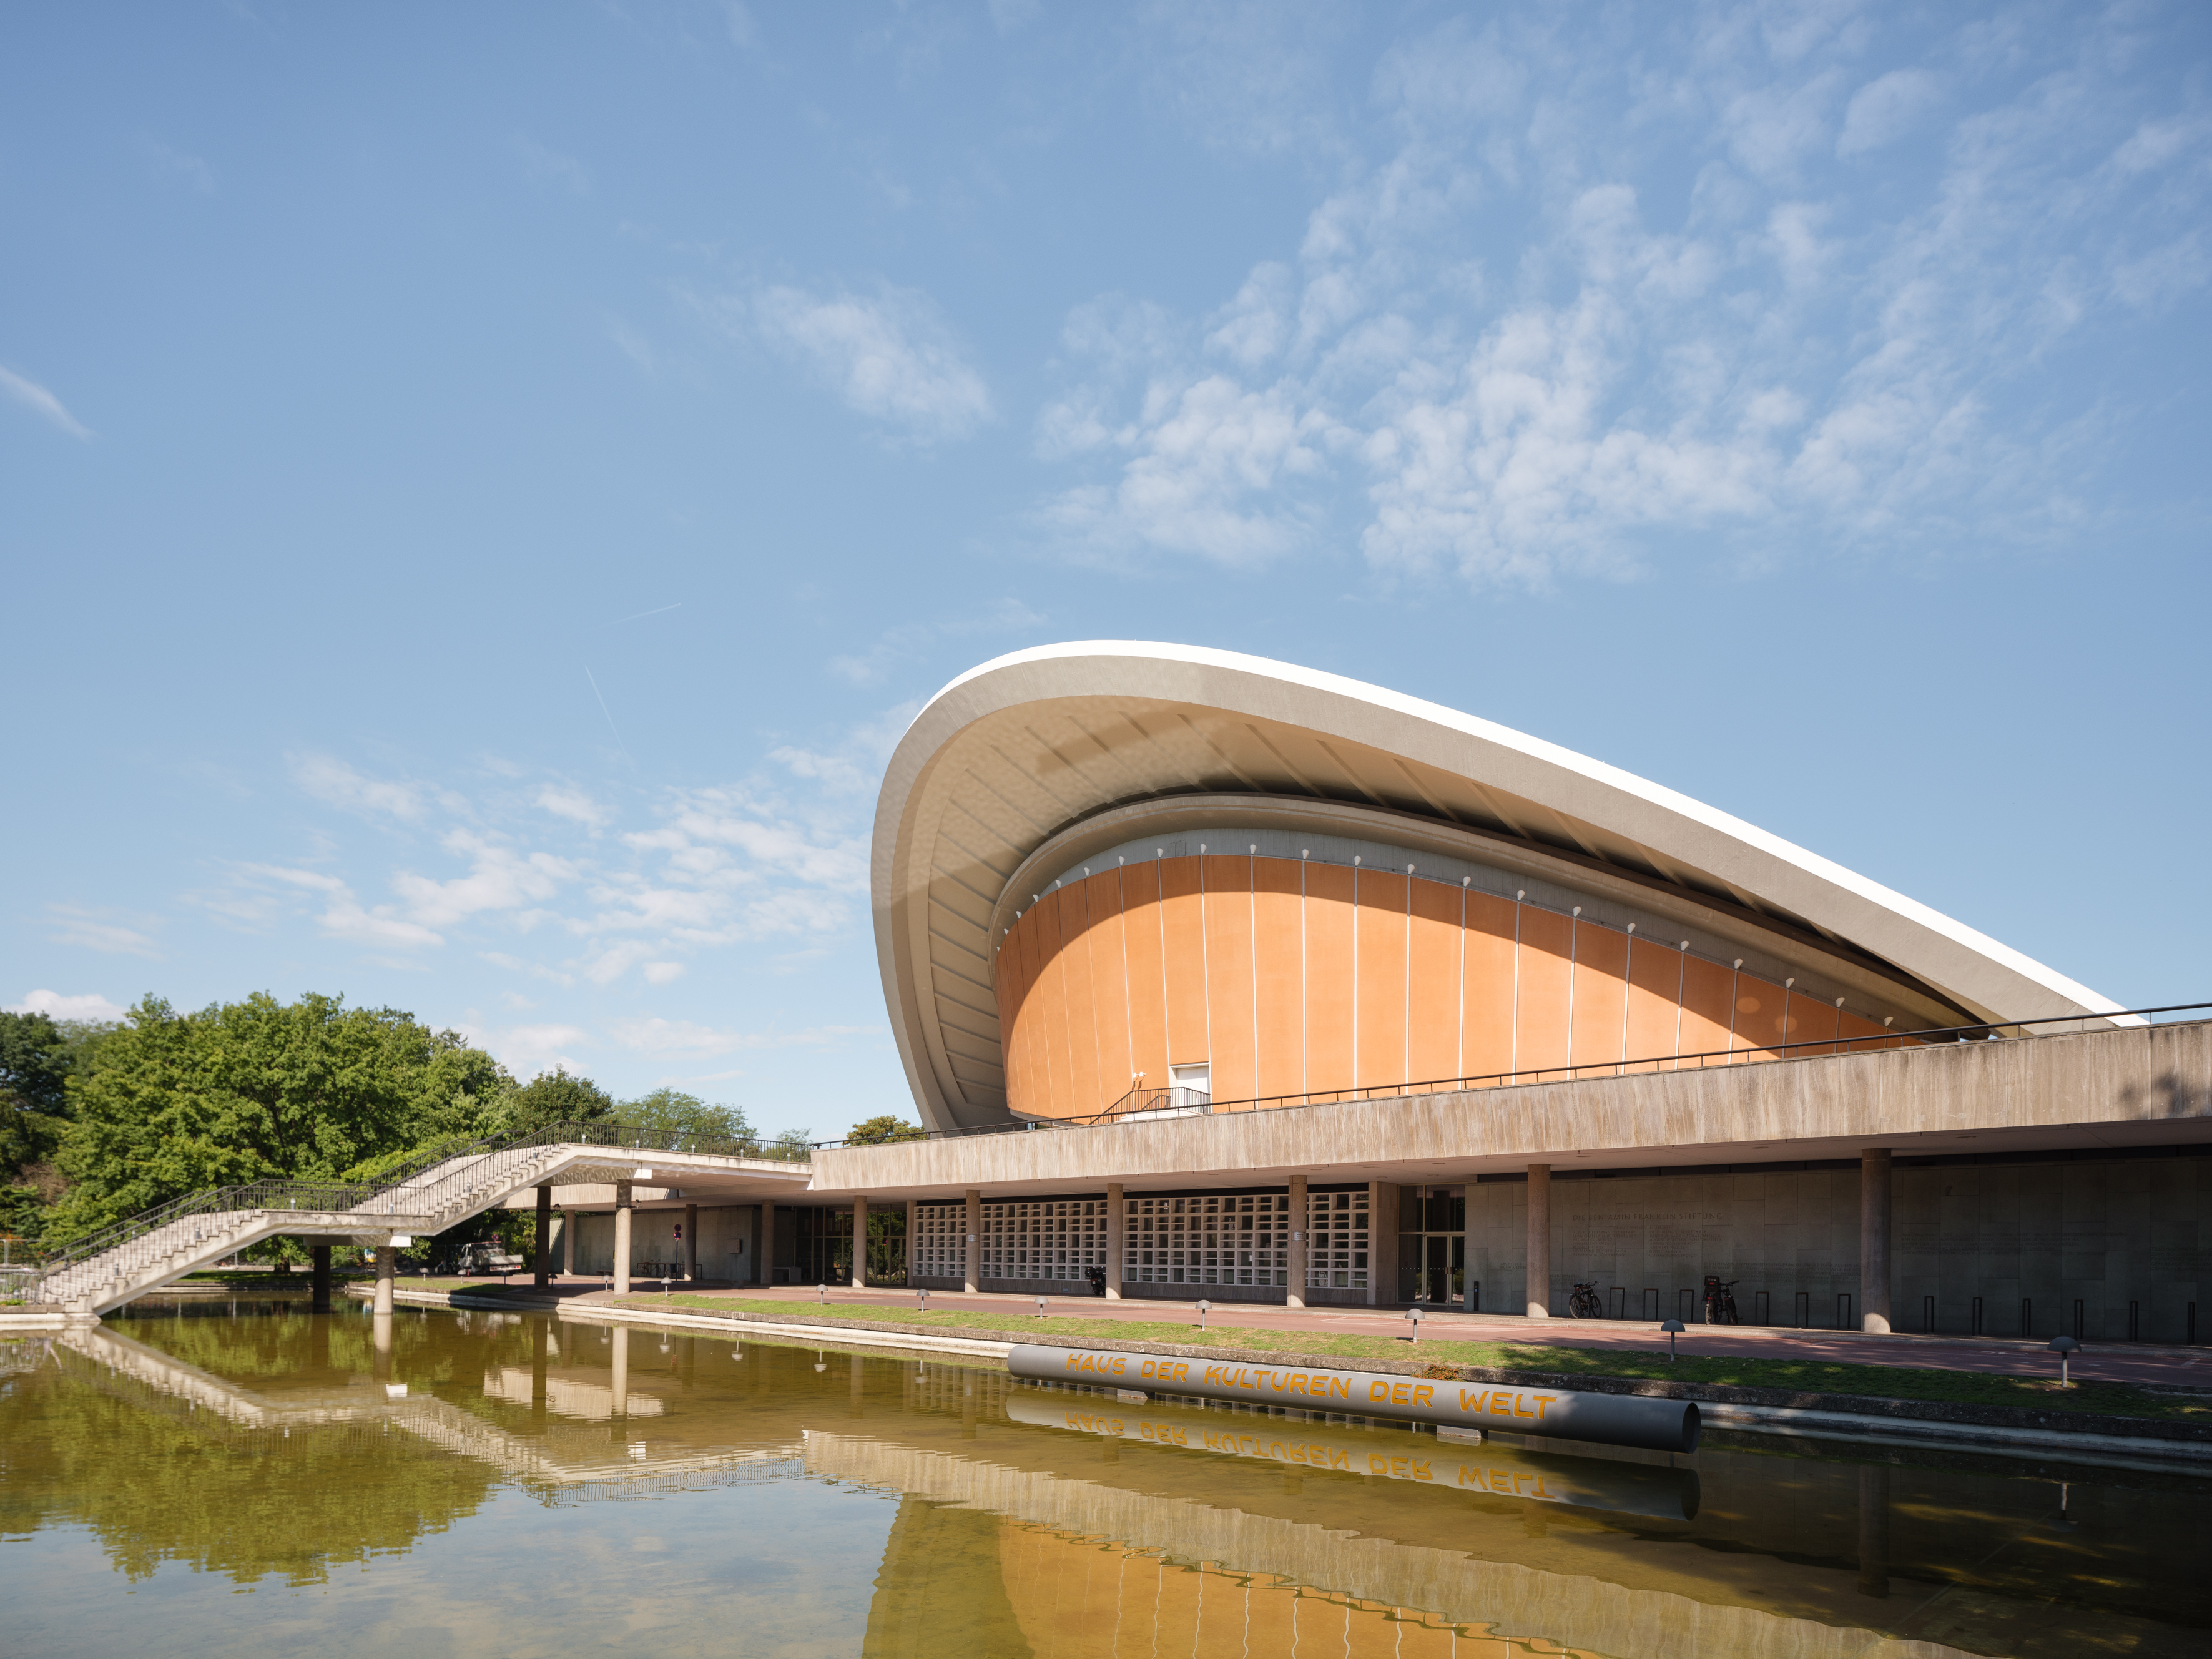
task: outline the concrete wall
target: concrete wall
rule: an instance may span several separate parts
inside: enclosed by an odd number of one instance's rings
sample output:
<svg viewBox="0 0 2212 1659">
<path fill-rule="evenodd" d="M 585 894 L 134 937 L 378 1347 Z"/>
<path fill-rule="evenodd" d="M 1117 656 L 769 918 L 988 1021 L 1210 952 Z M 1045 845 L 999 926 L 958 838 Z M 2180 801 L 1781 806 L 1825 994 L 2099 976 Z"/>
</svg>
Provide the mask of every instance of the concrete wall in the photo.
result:
<svg viewBox="0 0 2212 1659">
<path fill-rule="evenodd" d="M 698 1267 L 702 1278 L 751 1282 L 756 1279 L 754 1258 L 757 1206 L 702 1206 L 699 1212 Z M 632 1224 L 632 1266 L 648 1261 L 681 1264 L 684 1253 L 673 1231 L 684 1218 L 684 1210 L 634 1210 Z M 612 1271 L 614 1217 L 611 1212 L 567 1215 L 567 1222 L 578 1227 L 574 1270 L 580 1274 L 605 1274 Z"/>
<path fill-rule="evenodd" d="M 1689 1148 L 1747 1146 L 1783 1162 L 1889 1144 L 1905 1156 L 1912 1137 L 2063 1130 L 2062 1145 L 2094 1145 L 2091 1125 L 2139 1125 L 2166 1143 L 2201 1137 L 2212 1121 L 2212 1021 L 1455 1092 L 1079 1129 L 1006 1133 L 823 1151 L 815 1156 L 811 1199 L 852 1192 L 948 1196 L 967 1188 L 1093 1190 L 1103 1182 L 1189 1185 L 1194 1171 L 1218 1172 L 1224 1183 L 1304 1172 L 1321 1179 L 1352 1174 L 1446 1183 L 1469 1170 L 1598 1153 L 1626 1164 L 1640 1153 L 1679 1160 Z M 1827 1141 L 1836 1151 L 1790 1150 L 1805 1141 Z"/>
<path fill-rule="evenodd" d="M 2181 1340 L 2191 1302 L 2199 1303 L 2199 1335 L 2212 1328 L 2212 1157 L 1905 1168 L 1895 1171 L 1893 1322 L 1902 1331 L 1923 1330 L 1927 1296 L 1936 1297 L 1936 1330 L 1960 1334 L 1972 1329 L 1973 1297 L 1982 1297 L 1984 1334 L 2020 1336 L 2022 1297 L 2031 1300 L 2033 1336 L 2073 1331 L 2073 1303 L 2081 1301 L 2085 1339 L 2125 1340 L 2131 1299 L 2142 1340 Z M 1611 1314 L 1619 1286 L 1627 1317 L 1642 1318 L 1656 1290 L 1658 1317 L 1700 1318 L 1703 1274 L 1735 1279 L 1738 1307 L 1747 1323 L 1758 1317 L 1757 1292 L 1766 1291 L 1770 1322 L 1796 1325 L 1801 1291 L 1812 1327 L 1836 1328 L 1838 1294 L 1850 1296 L 1850 1323 L 1863 1311 L 1858 1268 L 1858 1172 L 1851 1169 L 1553 1181 L 1551 1306 L 1564 1310 L 1574 1280 L 1593 1279 Z M 1484 1311 L 1517 1312 L 1524 1301 L 1526 1183 L 1492 1181 L 1468 1188 L 1468 1272 L 1481 1282 Z"/>
</svg>

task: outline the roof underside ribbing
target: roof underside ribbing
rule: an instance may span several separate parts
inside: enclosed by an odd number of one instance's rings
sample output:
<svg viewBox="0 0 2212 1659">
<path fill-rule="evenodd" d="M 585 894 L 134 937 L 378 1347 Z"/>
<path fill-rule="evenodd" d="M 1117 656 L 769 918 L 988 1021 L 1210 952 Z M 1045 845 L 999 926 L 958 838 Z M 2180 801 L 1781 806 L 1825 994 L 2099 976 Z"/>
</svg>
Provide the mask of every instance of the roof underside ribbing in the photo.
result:
<svg viewBox="0 0 2212 1659">
<path fill-rule="evenodd" d="M 1763 926 L 1888 973 L 1971 1018 L 1997 1022 L 2112 1010 L 2114 1004 L 1945 917 L 1715 810 L 1576 754 L 1458 713 L 1359 684 L 1240 654 L 1146 643 L 1100 642 L 1027 651 L 986 665 L 948 686 L 915 720 L 886 770 L 875 831 L 871 878 L 880 969 L 901 1052 L 926 1121 L 942 1127 L 1006 1119 L 991 944 L 1011 909 L 1007 884 L 1030 859 L 1096 818 L 1107 842 L 1123 838 L 1133 805 L 1231 795 L 1296 817 L 1304 802 L 1339 817 L 1346 807 L 1522 852 Z"/>
</svg>

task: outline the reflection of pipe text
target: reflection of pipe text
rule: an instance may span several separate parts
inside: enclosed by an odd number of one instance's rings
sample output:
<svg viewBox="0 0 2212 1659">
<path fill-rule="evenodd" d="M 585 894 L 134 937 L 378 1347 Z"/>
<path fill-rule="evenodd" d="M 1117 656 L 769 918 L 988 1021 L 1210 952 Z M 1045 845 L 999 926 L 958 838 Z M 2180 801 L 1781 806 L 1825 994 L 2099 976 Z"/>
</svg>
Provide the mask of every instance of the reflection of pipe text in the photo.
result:
<svg viewBox="0 0 2212 1659">
<path fill-rule="evenodd" d="M 1254 1460 L 1427 1484 L 1442 1484 L 1499 1495 L 1554 1502 L 1572 1501 L 1547 1486 L 1540 1471 L 1426 1455 L 1386 1455 L 1296 1437 L 1128 1419 L 1122 1414 L 1068 1409 L 1063 1413 L 1063 1426 L 1069 1430 Z"/>
<path fill-rule="evenodd" d="M 1352 1404 L 1357 1395 L 1354 1382 L 1364 1380 L 1367 1404 L 1433 1409 L 1437 1404 L 1435 1383 L 1382 1377 L 1362 1379 L 1329 1372 L 1216 1364 L 1203 1366 L 1199 1382 L 1256 1397 Z M 1192 1382 L 1193 1361 L 1070 1351 L 1063 1362 L 1065 1373 L 1104 1376 L 1164 1387 Z M 1511 1422 L 1541 1423 L 1558 1393 L 1500 1387 L 1457 1388 L 1457 1409 L 1462 1413 Z"/>
</svg>

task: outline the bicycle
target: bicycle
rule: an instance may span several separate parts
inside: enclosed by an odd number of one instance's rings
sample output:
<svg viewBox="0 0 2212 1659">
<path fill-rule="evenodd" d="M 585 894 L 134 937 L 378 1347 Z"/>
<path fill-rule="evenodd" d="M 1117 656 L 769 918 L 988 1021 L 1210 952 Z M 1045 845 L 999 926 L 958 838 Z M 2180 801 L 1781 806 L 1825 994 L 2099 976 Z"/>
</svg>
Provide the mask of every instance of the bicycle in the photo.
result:
<svg viewBox="0 0 2212 1659">
<path fill-rule="evenodd" d="M 1571 1317 L 1595 1319 L 1604 1317 L 1601 1301 L 1594 1287 L 1594 1281 L 1576 1282 L 1567 1307 Z"/>
<path fill-rule="evenodd" d="M 1723 1281 L 1716 1275 L 1705 1275 L 1704 1321 L 1708 1324 L 1739 1324 L 1741 1321 L 1732 1291 L 1734 1284 L 1740 1281 Z"/>
</svg>

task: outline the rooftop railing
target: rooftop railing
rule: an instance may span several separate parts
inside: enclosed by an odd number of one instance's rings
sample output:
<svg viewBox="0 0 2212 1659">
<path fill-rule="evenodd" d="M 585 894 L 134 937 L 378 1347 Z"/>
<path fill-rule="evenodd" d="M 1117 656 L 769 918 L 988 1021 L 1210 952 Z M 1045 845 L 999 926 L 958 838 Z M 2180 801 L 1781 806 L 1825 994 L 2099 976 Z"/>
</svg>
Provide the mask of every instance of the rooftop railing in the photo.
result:
<svg viewBox="0 0 2212 1659">
<path fill-rule="evenodd" d="M 2212 1002 L 1996 1023 L 1881 1033 L 1875 1036 L 1764 1044 L 1694 1054 L 1517 1069 L 1505 1072 L 1227 1100 L 1211 1100 L 1182 1085 L 1133 1089 L 1099 1113 L 1069 1118 L 930 1131 L 915 1128 L 899 1139 L 953 1139 L 1032 1130 L 1105 1127 L 1133 1122 L 1167 1122 L 1204 1115 L 1226 1115 L 1480 1089 L 1589 1080 L 1789 1060 L 1833 1057 L 1888 1049 L 1929 1048 L 1970 1042 L 2009 1040 L 2075 1034 L 2107 1027 L 2113 1020 L 2175 1014 L 2212 1012 Z M 883 1143 L 817 1142 L 817 1151 Z"/>
</svg>

